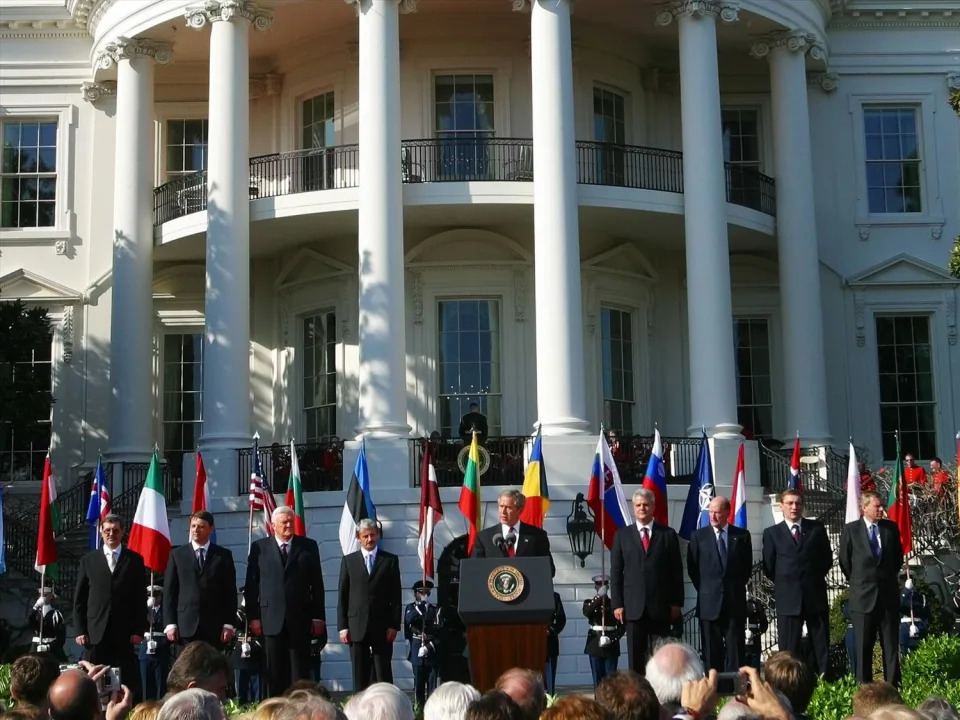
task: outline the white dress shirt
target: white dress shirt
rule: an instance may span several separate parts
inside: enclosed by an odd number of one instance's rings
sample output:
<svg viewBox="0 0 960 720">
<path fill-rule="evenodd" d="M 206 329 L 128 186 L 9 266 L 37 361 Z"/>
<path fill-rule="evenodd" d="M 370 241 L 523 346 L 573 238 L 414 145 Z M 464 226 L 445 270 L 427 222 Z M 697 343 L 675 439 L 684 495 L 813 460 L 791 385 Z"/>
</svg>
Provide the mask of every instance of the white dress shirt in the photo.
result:
<svg viewBox="0 0 960 720">
<path fill-rule="evenodd" d="M 862 518 L 867 530 L 868 542 L 870 537 L 870 530 L 871 526 L 877 526 L 877 543 L 882 551 L 882 546 L 881 535 L 879 531 L 879 527 L 876 523 L 869 520 L 865 518 Z"/>
</svg>

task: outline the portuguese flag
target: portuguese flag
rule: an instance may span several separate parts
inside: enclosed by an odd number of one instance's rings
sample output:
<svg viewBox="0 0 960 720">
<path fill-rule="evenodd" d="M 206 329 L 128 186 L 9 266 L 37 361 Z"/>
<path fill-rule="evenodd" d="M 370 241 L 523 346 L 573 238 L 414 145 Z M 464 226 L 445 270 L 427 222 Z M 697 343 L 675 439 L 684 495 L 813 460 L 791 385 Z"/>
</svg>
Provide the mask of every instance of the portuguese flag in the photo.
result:
<svg viewBox="0 0 960 720">
<path fill-rule="evenodd" d="M 290 441 L 291 468 L 286 495 L 286 505 L 295 511 L 294 528 L 294 534 L 298 536 L 306 536 L 305 521 L 305 513 L 302 494 L 302 485 L 300 476 L 299 465 L 295 445 L 293 440 Z"/>
<path fill-rule="evenodd" d="M 887 516 L 898 525 L 904 555 L 910 554 L 912 547 L 912 521 L 908 490 L 905 476 L 899 435 L 896 435 L 896 461 L 893 480 L 890 490 L 887 503 Z"/>
<path fill-rule="evenodd" d="M 473 433 L 468 455 L 468 459 L 465 471 L 463 484 L 458 503 L 458 507 L 469 523 L 468 555 L 472 553 L 478 531 L 482 522 L 479 474 L 479 450 L 477 440 L 477 433 Z"/>
<path fill-rule="evenodd" d="M 166 510 L 166 502 L 163 489 L 158 452 L 155 448 L 148 471 L 146 480 L 139 499 L 129 537 L 128 547 L 142 556 L 146 567 L 152 571 L 161 573 L 165 571 L 171 547 L 170 533 Z"/>
<path fill-rule="evenodd" d="M 60 530 L 60 512 L 56 503 L 57 495 L 56 483 L 52 474 L 50 456 L 48 451 L 44 464 L 41 493 L 38 536 L 35 569 L 54 580 L 59 580 L 59 571 L 57 561 L 57 548 L 54 535 Z"/>
</svg>

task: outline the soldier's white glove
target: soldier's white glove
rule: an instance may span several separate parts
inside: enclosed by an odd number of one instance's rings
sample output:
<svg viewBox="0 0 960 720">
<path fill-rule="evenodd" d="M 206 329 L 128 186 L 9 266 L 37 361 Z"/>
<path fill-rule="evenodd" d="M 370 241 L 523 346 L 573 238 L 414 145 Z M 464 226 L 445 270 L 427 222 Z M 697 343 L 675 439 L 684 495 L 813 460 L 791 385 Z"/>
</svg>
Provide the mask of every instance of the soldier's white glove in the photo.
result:
<svg viewBox="0 0 960 720">
<path fill-rule="evenodd" d="M 34 610 L 41 609 L 47 603 L 44 597 L 40 596 L 35 603 L 33 607 Z"/>
<path fill-rule="evenodd" d="M 606 597 L 608 593 L 608 589 L 607 586 L 603 586 L 597 591 L 597 595 L 600 597 Z"/>
<path fill-rule="evenodd" d="M 428 649 L 425 645 L 421 645 L 421 646 L 418 651 L 418 658 L 422 658 L 426 657 L 429 653 Z"/>
</svg>

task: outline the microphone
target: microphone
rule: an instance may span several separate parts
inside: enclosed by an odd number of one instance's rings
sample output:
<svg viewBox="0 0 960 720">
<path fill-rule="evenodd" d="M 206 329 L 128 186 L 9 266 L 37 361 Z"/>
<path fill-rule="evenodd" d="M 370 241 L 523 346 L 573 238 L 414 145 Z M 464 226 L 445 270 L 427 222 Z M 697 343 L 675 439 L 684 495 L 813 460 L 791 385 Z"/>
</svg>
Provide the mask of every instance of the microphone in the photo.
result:
<svg viewBox="0 0 960 720">
<path fill-rule="evenodd" d="M 506 544 L 504 537 L 501 533 L 496 533 L 493 538 L 493 542 L 498 549 L 505 551 Z"/>
<path fill-rule="evenodd" d="M 508 548 L 512 548 L 516 545 L 517 535 L 512 531 L 506 536 L 505 541 Z"/>
</svg>

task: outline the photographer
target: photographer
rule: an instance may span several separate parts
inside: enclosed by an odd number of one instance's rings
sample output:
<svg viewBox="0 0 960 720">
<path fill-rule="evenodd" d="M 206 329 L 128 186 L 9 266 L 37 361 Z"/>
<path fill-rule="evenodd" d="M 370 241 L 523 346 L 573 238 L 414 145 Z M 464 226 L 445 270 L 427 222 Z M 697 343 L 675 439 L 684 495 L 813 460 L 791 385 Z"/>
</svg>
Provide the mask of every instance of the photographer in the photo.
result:
<svg viewBox="0 0 960 720">
<path fill-rule="evenodd" d="M 63 671 L 50 687 L 48 695 L 49 716 L 51 720 L 123 720 L 133 706 L 133 696 L 130 689 L 124 685 L 105 693 L 101 691 L 104 682 L 110 675 L 111 667 L 81 662 L 79 668 L 71 667 Z M 106 697 L 110 698 L 104 705 L 101 700 Z"/>
<path fill-rule="evenodd" d="M 748 688 L 745 695 L 738 695 L 736 699 L 767 720 L 793 720 L 792 712 L 777 696 L 775 692 L 768 683 L 761 679 L 757 670 L 751 667 L 742 667 L 739 672 L 745 679 Z M 712 714 L 719 700 L 718 689 L 718 676 L 715 670 L 710 670 L 705 677 L 686 683 L 683 688 L 681 699 L 682 706 L 677 714 L 673 716 L 673 720 L 703 720 Z"/>
</svg>

